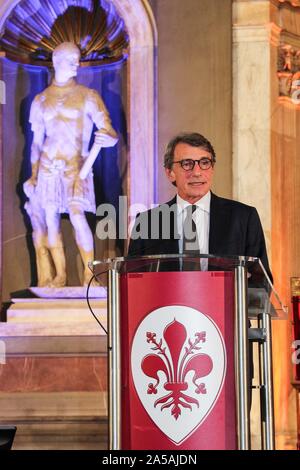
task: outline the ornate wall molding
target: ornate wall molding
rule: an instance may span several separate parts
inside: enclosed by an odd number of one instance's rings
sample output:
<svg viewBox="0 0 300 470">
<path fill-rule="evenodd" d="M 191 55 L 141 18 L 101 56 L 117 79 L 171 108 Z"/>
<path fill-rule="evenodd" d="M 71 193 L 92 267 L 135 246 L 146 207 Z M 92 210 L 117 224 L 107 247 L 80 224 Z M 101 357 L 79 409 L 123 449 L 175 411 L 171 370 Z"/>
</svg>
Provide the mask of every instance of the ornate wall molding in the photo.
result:
<svg viewBox="0 0 300 470">
<path fill-rule="evenodd" d="M 273 46 L 278 46 L 280 40 L 281 28 L 273 23 L 269 23 L 266 25 L 241 25 L 233 26 L 232 30 L 233 44 L 244 42 L 245 43 L 264 43 L 268 40 Z"/>
</svg>

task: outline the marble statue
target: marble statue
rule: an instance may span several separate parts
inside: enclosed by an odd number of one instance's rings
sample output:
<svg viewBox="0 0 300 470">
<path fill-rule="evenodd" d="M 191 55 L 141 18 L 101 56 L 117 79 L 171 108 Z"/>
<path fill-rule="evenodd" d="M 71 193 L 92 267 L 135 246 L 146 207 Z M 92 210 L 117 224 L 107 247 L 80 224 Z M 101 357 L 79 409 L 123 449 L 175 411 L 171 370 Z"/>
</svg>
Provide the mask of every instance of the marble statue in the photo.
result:
<svg viewBox="0 0 300 470">
<path fill-rule="evenodd" d="M 31 220 L 33 231 L 33 238 L 37 261 L 38 285 L 42 287 L 62 287 L 66 285 L 66 264 L 60 224 L 61 213 L 68 213 L 72 225 L 74 229 L 76 241 L 84 267 L 83 284 L 86 285 L 91 275 L 87 263 L 94 259 L 94 245 L 93 236 L 85 216 L 85 212 L 96 212 L 93 178 L 91 167 L 101 147 L 110 147 L 115 145 L 118 139 L 103 101 L 96 91 L 78 84 L 75 79 L 79 65 L 80 52 L 75 44 L 66 42 L 58 46 L 53 52 L 54 79 L 49 87 L 35 97 L 30 110 L 30 121 L 33 133 L 33 141 L 31 151 L 32 176 L 24 183 L 24 191 L 29 200 L 25 206 Z M 94 124 L 97 129 L 90 159 L 88 147 Z"/>
</svg>

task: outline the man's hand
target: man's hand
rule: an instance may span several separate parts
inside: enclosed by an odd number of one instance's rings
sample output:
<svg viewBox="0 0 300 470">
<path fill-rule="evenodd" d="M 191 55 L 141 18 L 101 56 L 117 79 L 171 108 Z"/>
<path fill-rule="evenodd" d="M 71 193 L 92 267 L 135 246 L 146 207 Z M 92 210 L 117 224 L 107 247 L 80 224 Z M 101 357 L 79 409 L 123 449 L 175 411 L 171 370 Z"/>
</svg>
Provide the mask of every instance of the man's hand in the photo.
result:
<svg viewBox="0 0 300 470">
<path fill-rule="evenodd" d="M 118 139 L 117 137 L 106 133 L 100 130 L 95 132 L 95 138 L 94 143 L 102 147 L 111 147 L 115 145 L 117 143 Z"/>
<path fill-rule="evenodd" d="M 34 195 L 37 182 L 36 179 L 32 177 L 26 181 L 23 185 L 23 188 L 24 192 L 29 199 Z"/>
</svg>

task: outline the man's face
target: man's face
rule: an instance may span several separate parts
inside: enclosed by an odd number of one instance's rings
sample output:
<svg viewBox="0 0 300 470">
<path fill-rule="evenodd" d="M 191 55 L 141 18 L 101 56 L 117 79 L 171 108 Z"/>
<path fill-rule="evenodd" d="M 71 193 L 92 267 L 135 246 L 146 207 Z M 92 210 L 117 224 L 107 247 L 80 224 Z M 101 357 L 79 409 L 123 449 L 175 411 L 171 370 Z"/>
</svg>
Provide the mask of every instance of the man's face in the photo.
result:
<svg viewBox="0 0 300 470">
<path fill-rule="evenodd" d="M 196 163 L 193 169 L 187 171 L 183 169 L 179 163 L 173 163 L 172 168 L 170 169 L 165 169 L 168 178 L 172 183 L 176 183 L 178 193 L 181 198 L 191 203 L 192 204 L 196 202 L 208 193 L 211 188 L 213 178 L 214 168 L 212 167 L 203 171 L 197 163 Z M 178 143 L 175 148 L 173 161 L 176 162 L 186 159 L 198 160 L 202 158 L 207 158 L 212 159 L 211 153 L 200 147 L 194 147 L 185 143 Z"/>
</svg>

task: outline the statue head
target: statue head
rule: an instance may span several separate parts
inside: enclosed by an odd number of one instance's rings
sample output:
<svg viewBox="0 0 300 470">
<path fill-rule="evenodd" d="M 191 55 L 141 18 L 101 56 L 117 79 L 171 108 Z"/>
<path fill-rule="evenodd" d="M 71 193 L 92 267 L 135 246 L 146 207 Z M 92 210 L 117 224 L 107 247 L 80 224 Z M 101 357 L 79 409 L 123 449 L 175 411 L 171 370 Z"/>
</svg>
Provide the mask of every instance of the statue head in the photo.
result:
<svg viewBox="0 0 300 470">
<path fill-rule="evenodd" d="M 56 81 L 63 83 L 67 81 L 71 78 L 76 76 L 80 58 L 80 51 L 78 47 L 74 43 L 70 42 L 64 42 L 55 48 L 52 55 L 52 59 L 55 72 L 55 77 Z"/>
</svg>

